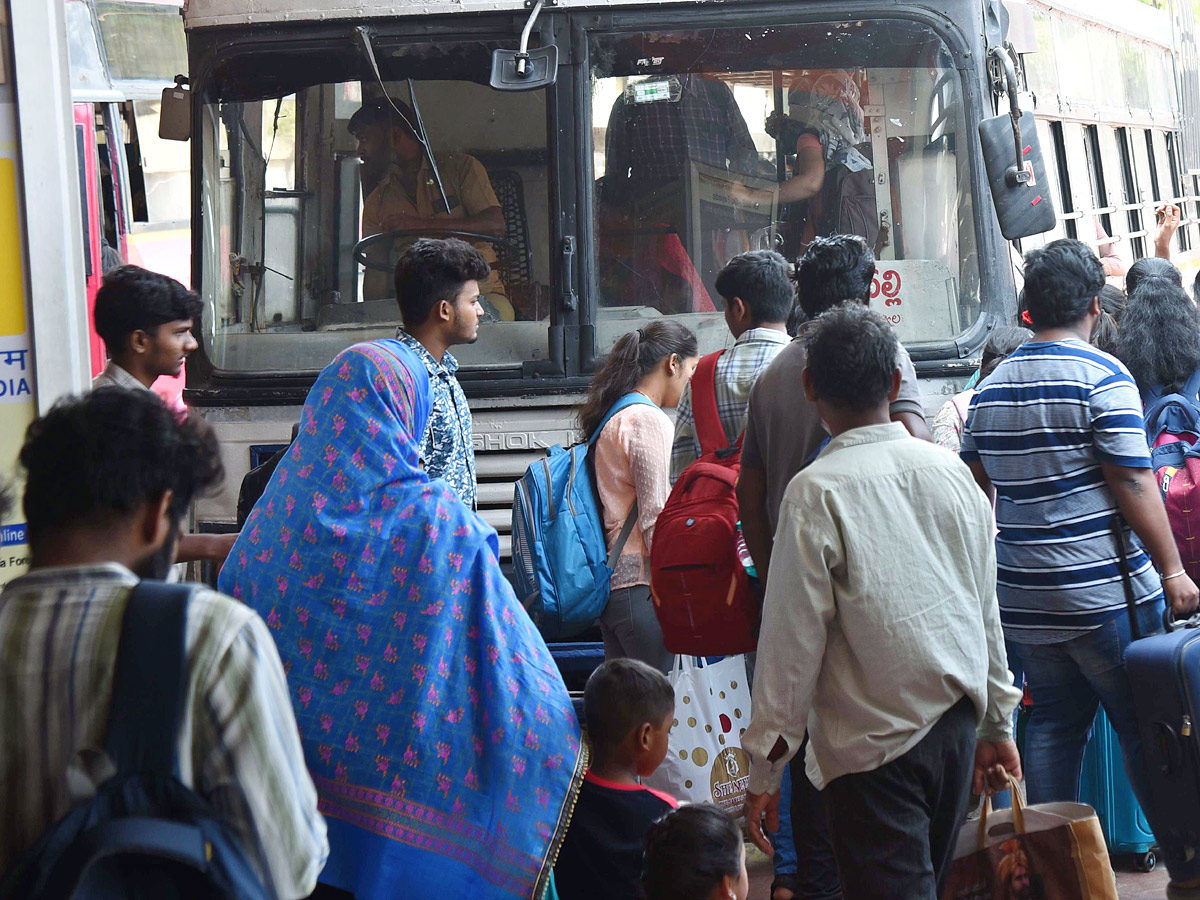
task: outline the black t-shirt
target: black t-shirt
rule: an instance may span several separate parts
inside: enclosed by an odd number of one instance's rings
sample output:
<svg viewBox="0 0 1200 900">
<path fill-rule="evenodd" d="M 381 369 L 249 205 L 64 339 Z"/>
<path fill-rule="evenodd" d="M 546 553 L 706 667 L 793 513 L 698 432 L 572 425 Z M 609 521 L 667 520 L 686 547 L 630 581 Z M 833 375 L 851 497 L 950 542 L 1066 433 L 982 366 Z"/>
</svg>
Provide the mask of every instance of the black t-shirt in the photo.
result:
<svg viewBox="0 0 1200 900">
<path fill-rule="evenodd" d="M 588 771 L 581 787 L 577 803 L 555 867 L 555 881 L 560 900 L 625 900 L 642 896 L 640 884 L 645 836 L 651 824 L 677 805 L 672 797 L 644 786 L 618 784 L 597 778 Z"/>
</svg>

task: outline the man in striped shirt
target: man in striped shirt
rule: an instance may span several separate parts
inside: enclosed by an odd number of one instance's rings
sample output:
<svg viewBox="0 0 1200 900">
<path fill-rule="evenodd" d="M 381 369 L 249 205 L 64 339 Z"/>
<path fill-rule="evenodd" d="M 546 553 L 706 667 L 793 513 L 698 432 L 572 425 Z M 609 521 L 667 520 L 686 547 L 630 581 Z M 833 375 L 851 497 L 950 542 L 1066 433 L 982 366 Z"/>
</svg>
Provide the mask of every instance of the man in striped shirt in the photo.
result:
<svg viewBox="0 0 1200 900">
<path fill-rule="evenodd" d="M 736 256 L 717 274 L 716 287 L 725 304 L 724 317 L 736 343 L 717 361 L 715 390 L 719 417 L 729 446 L 735 444 L 745 428 L 749 394 L 759 375 L 790 341 L 785 324 L 794 304 L 795 288 L 789 276 L 787 262 L 779 253 L 764 250 L 744 252 Z M 675 482 L 687 467 L 701 455 L 692 402 L 691 384 L 685 388 L 678 405 L 671 461 L 671 483 Z"/>
<path fill-rule="evenodd" d="M 1084 243 L 1060 239 L 1026 255 L 1024 298 L 1036 335 L 998 366 L 973 397 L 960 451 L 981 487 L 996 499 L 998 596 L 1004 632 L 1025 673 L 1033 704 L 1026 737 L 1025 774 L 1031 803 L 1075 800 L 1083 752 L 1098 705 L 1102 703 L 1120 739 L 1133 788 L 1154 825 L 1143 773 L 1143 757 L 1133 698 L 1123 667 L 1124 650 L 1131 638 L 1114 525 L 1118 511 L 1141 633 L 1160 632 L 1164 593 L 1176 616 L 1195 610 L 1200 591 L 1184 572 L 1150 463 L 1137 386 L 1123 363 L 1087 343 L 1100 311 L 1098 295 L 1106 280 L 1101 263 Z M 1177 888 L 1200 877 L 1200 862 L 1162 840 L 1162 849 Z"/>
<path fill-rule="evenodd" d="M 117 649 L 126 603 L 140 577 L 163 577 L 172 559 L 183 513 L 196 494 L 215 485 L 222 475 L 214 436 L 200 420 L 179 421 L 150 391 L 105 387 L 81 399 L 64 401 L 30 427 L 20 458 L 27 475 L 24 501 L 31 557 L 31 572 L 9 583 L 0 594 L 0 873 L 88 793 L 80 789 L 103 781 L 112 770 L 102 751 L 108 726 Z M 181 781 L 207 800 L 228 824 L 274 897 L 299 898 L 311 894 L 327 854 L 326 830 L 304 760 L 281 661 L 265 623 L 250 609 L 214 591 L 198 589 L 187 604 L 187 695 L 177 746 Z"/>
</svg>

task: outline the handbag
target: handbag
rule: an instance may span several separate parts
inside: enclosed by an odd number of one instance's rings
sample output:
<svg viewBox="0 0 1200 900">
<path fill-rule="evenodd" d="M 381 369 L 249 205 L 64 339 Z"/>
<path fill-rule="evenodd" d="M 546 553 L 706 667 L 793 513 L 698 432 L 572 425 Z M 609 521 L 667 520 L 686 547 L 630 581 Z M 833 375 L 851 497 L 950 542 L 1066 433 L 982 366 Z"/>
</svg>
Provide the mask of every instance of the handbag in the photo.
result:
<svg viewBox="0 0 1200 900">
<path fill-rule="evenodd" d="M 728 656 L 717 662 L 705 663 L 702 658 L 678 655 L 669 677 L 675 693 L 675 714 L 669 738 L 667 757 L 652 775 L 643 779 L 644 784 L 674 796 L 679 802 L 715 804 L 740 818 L 749 779 L 750 756 L 741 748 L 741 737 L 749 723 L 751 698 L 744 655 Z"/>
<path fill-rule="evenodd" d="M 1009 777 L 1014 807 L 1007 810 L 992 810 L 990 797 L 985 799 L 979 821 L 963 825 L 941 897 L 947 900 L 1118 900 L 1116 884 L 1099 819 L 1092 807 L 1076 803 L 1054 803 L 1026 806 L 1019 782 Z"/>
</svg>

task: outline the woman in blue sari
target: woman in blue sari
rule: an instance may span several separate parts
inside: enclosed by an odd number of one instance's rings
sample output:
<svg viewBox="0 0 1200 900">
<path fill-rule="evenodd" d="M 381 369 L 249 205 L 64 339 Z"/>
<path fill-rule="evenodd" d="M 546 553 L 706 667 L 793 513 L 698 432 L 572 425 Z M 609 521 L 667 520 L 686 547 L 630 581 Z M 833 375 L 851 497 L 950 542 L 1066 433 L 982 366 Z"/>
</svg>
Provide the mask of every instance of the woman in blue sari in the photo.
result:
<svg viewBox="0 0 1200 900">
<path fill-rule="evenodd" d="M 572 705 L 550 653 L 499 570 L 496 533 L 471 512 L 442 481 L 430 481 L 419 466 L 417 447 L 431 408 L 427 371 L 398 340 L 385 340 L 351 346 L 323 371 L 306 399 L 299 433 L 249 518 L 220 575 L 220 588 L 259 611 L 273 631 L 286 670 L 307 759 L 328 824 L 331 854 L 320 881 L 368 900 L 427 894 L 448 897 L 543 897 L 586 762 Z"/>
</svg>

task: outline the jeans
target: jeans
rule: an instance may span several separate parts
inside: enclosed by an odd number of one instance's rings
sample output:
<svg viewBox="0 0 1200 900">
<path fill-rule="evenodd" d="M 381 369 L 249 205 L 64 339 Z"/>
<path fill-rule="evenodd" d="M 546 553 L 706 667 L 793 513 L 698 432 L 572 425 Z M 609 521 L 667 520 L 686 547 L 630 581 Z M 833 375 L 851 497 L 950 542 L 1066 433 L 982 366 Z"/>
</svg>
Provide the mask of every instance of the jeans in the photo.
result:
<svg viewBox="0 0 1200 900">
<path fill-rule="evenodd" d="M 902 756 L 874 770 L 837 777 L 826 788 L 830 830 L 846 897 L 855 900 L 938 900 L 968 805 L 975 750 L 975 709 L 971 700 L 965 697 L 945 713 L 922 740 Z"/>
<path fill-rule="evenodd" d="M 608 603 L 598 622 L 603 640 L 606 660 L 617 658 L 633 658 L 646 663 L 668 674 L 674 663 L 674 655 L 666 652 L 661 628 L 654 610 L 649 585 L 635 585 L 627 588 L 612 589 Z"/>
<path fill-rule="evenodd" d="M 780 825 L 779 830 L 768 834 L 774 852 L 773 862 L 775 875 L 795 875 L 797 871 L 797 855 L 791 826 L 791 780 L 790 767 L 784 770 L 780 791 L 779 820 Z"/>
<path fill-rule="evenodd" d="M 1101 627 L 1062 643 L 1013 645 L 1023 665 L 1033 705 L 1026 729 L 1024 770 L 1029 803 L 1077 801 L 1083 754 L 1098 707 L 1102 703 L 1121 745 L 1125 769 L 1132 787 L 1154 831 L 1155 816 L 1150 804 L 1142 744 L 1138 728 L 1135 700 L 1125 672 L 1124 655 L 1131 638 L 1128 617 L 1124 612 Z M 1200 877 L 1200 859 L 1187 860 L 1182 848 L 1160 839 L 1162 855 L 1173 880 L 1182 881 Z M 1142 636 L 1162 632 L 1162 602 L 1143 604 L 1137 611 Z"/>
<path fill-rule="evenodd" d="M 791 822 L 795 853 L 797 857 L 797 900 L 842 900 L 842 886 L 830 836 L 826 792 L 818 791 L 808 777 L 805 768 L 807 738 L 789 765 L 791 781 Z"/>
</svg>

